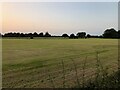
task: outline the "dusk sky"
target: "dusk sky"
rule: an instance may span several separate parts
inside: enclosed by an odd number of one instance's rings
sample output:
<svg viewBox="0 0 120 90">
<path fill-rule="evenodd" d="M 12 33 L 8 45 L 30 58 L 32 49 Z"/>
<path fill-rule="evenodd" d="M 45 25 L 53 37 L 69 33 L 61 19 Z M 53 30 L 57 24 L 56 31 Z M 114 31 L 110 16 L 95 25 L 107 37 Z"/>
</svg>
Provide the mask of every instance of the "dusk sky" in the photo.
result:
<svg viewBox="0 0 120 90">
<path fill-rule="evenodd" d="M 9 32 L 21 32 L 25 33 L 34 32 L 44 32 L 48 31 L 50 34 L 55 35 L 61 35 L 64 33 L 70 34 L 73 33 L 77 34 L 76 33 L 81 31 L 85 31 L 88 33 L 98 35 L 102 34 L 105 29 L 113 27 L 114 28 L 117 30 L 118 26 L 118 3 L 116 2 L 72 2 L 13 2 L 9 3 L 3 3 L 2 6 L 2 26 L 3 24 L 2 31 L 3 29 L 2 33 Z"/>
</svg>

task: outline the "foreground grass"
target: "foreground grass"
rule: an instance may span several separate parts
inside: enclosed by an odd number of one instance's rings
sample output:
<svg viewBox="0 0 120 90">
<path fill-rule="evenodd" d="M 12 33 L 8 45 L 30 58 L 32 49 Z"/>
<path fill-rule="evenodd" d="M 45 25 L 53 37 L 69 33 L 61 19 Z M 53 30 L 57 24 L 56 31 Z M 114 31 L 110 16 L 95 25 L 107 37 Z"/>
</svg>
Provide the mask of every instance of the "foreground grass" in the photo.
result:
<svg viewBox="0 0 120 90">
<path fill-rule="evenodd" d="M 60 87 L 67 87 L 65 88 L 75 87 L 78 83 L 78 81 L 80 85 L 87 82 L 87 80 L 91 79 L 95 77 L 96 69 L 96 52 L 100 53 L 99 54 L 99 58 L 101 63 L 104 68 L 108 68 L 108 73 L 110 74 L 114 72 L 112 71 L 117 71 L 118 49 L 118 40 L 116 39 L 64 39 L 32 39 L 34 40 L 26 39 L 3 39 L 3 87 L 7 88 L 8 87 L 20 88 L 23 87 L 33 88 L 37 88 L 44 87 L 42 88 L 53 87 L 57 88 Z M 84 65 L 85 58 L 86 60 L 85 64 Z"/>
</svg>

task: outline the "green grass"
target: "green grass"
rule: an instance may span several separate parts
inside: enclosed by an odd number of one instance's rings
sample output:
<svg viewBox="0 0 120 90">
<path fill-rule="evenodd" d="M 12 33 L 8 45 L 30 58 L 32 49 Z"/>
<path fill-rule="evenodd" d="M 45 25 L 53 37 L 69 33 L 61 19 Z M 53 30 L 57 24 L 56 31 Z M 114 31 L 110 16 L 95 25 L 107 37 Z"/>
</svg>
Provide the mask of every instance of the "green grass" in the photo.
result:
<svg viewBox="0 0 120 90">
<path fill-rule="evenodd" d="M 94 76 L 96 68 L 96 52 L 99 52 L 99 58 L 103 66 L 104 67 L 108 67 L 109 71 L 109 73 L 112 73 L 113 69 L 115 71 L 117 70 L 118 50 L 118 40 L 116 39 L 32 39 L 34 40 L 26 39 L 4 39 L 2 40 L 3 46 L 2 50 L 3 58 L 3 87 L 6 88 L 10 87 L 19 88 L 27 87 L 30 88 L 39 88 L 43 87 L 45 88 L 50 87 L 54 87 L 58 88 L 59 87 L 63 87 L 63 82 L 65 82 L 64 85 L 66 87 L 72 87 L 76 86 L 77 83 L 76 78 L 76 71 L 74 70 L 73 59 L 75 63 L 77 70 L 77 74 L 79 82 L 82 83 L 82 77 L 83 75 L 82 70 L 85 59 L 87 55 L 86 66 L 84 69 L 85 75 L 84 74 L 85 79 L 84 82 L 93 76 Z M 63 64 L 64 66 L 64 70 L 63 69 Z M 63 70 L 64 74 L 63 76 Z"/>
</svg>

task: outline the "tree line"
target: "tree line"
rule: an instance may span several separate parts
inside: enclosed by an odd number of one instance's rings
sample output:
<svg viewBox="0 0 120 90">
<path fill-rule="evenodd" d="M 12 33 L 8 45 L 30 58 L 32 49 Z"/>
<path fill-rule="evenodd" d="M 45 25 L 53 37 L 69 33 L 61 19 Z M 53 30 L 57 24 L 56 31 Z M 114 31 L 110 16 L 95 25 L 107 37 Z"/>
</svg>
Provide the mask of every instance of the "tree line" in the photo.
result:
<svg viewBox="0 0 120 90">
<path fill-rule="evenodd" d="M 76 35 L 72 33 L 72 34 L 69 35 L 65 33 L 60 36 L 53 36 L 48 32 L 47 32 L 44 34 L 43 32 L 37 33 L 38 32 L 30 33 L 21 33 L 17 32 L 19 33 L 13 32 L 15 33 L 9 32 L 11 33 L 5 33 L 3 36 L 0 32 L 0 36 L 3 37 L 30 37 L 32 39 L 35 37 L 61 37 L 73 39 L 82 38 L 120 38 L 120 30 L 117 31 L 113 28 L 109 28 L 111 29 L 106 29 L 103 33 L 102 35 L 98 35 L 94 36 L 95 35 L 86 34 L 86 32 L 78 32 Z"/>
</svg>

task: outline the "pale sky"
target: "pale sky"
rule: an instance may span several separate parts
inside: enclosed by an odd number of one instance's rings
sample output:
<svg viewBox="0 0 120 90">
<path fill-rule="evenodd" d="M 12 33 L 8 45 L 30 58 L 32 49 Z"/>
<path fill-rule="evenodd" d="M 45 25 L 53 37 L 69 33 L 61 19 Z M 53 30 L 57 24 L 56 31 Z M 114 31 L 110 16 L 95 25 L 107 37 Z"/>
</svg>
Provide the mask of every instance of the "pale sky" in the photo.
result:
<svg viewBox="0 0 120 90">
<path fill-rule="evenodd" d="M 76 33 L 81 31 L 85 31 L 88 33 L 98 35 L 102 34 L 105 29 L 113 27 L 114 28 L 117 30 L 118 26 L 118 3 L 116 2 L 15 2 L 7 3 L 7 2 L 2 4 L 2 31 L 3 33 L 8 32 L 21 32 L 25 33 L 32 32 L 45 32 L 47 31 L 53 35 L 60 35 L 64 33 L 70 34 L 73 33 L 77 34 Z"/>
</svg>

